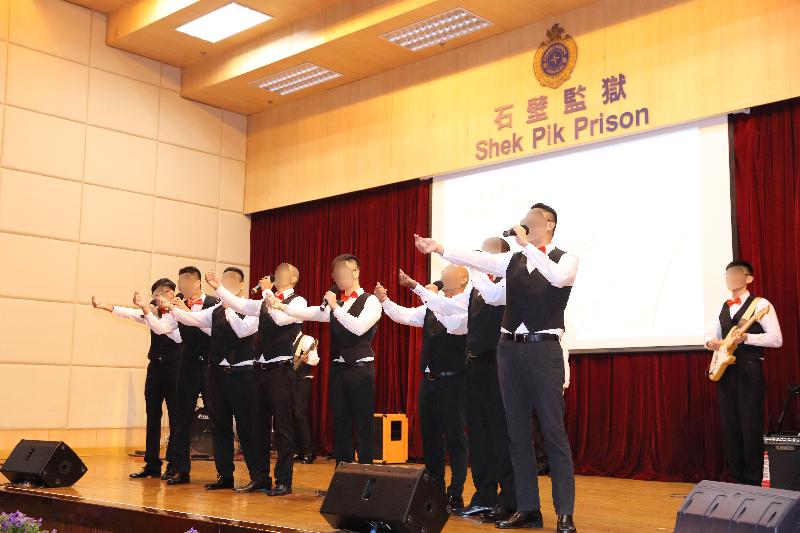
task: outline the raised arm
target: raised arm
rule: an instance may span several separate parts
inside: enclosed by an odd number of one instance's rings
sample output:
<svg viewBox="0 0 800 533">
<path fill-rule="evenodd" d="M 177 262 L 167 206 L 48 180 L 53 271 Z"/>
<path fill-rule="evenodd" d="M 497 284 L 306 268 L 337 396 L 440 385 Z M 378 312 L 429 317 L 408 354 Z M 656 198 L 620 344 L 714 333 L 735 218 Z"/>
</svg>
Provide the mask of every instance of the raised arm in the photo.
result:
<svg viewBox="0 0 800 533">
<path fill-rule="evenodd" d="M 350 314 L 337 304 L 334 303 L 332 312 L 339 322 L 348 330 L 355 335 L 360 336 L 364 334 L 379 321 L 382 313 L 382 308 L 380 303 L 374 295 L 370 295 L 367 299 L 363 309 L 359 316 L 354 316 Z"/>
<path fill-rule="evenodd" d="M 568 253 L 563 255 L 558 262 L 553 261 L 548 255 L 540 250 L 529 242 L 523 249 L 522 252 L 535 266 L 552 286 L 559 287 L 573 286 L 578 268 L 578 257 Z"/>
<path fill-rule="evenodd" d="M 469 301 L 469 295 L 471 291 L 471 286 L 469 283 L 463 292 L 451 298 L 449 298 L 442 294 L 434 292 L 418 283 L 412 290 L 433 312 L 444 315 L 459 315 L 467 312 Z"/>
<path fill-rule="evenodd" d="M 226 318 L 231 327 L 239 338 L 244 338 L 254 334 L 257 330 L 259 321 L 257 317 L 251 316 L 239 317 L 234 310 L 230 308 L 226 308 L 225 311 Z"/>
<path fill-rule="evenodd" d="M 403 307 L 386 298 L 381 304 L 383 309 L 388 317 L 393 321 L 400 324 L 416 327 L 422 327 L 424 323 L 424 319 L 426 311 L 425 305 L 413 308 Z"/>
<path fill-rule="evenodd" d="M 506 282 L 505 278 L 496 283 L 489 279 L 488 275 L 474 271 L 471 274 L 474 286 L 480 293 L 486 303 L 495 306 L 502 306 L 506 304 Z"/>
<path fill-rule="evenodd" d="M 261 309 L 265 299 L 258 300 L 254 300 L 237 296 L 233 294 L 220 284 L 218 287 L 214 287 L 216 296 L 220 299 L 223 304 L 237 312 L 245 315 L 259 317 Z"/>
</svg>

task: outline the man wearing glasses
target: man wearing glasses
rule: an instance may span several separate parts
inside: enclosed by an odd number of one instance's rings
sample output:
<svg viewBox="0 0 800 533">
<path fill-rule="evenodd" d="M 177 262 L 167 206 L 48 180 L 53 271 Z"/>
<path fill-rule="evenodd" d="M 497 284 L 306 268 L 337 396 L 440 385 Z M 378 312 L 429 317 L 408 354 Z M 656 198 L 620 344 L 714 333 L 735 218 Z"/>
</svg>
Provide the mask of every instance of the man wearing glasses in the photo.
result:
<svg viewBox="0 0 800 533">
<path fill-rule="evenodd" d="M 371 344 L 383 309 L 376 296 L 365 292 L 359 283 L 360 265 L 358 258 L 350 253 L 336 256 L 332 263 L 332 277 L 335 285 L 325 294 L 323 307 L 297 307 L 287 305 L 276 297 L 268 296 L 265 301 L 272 308 L 304 321 L 330 322 L 332 368 L 329 375 L 329 403 L 332 409 L 334 436 L 334 453 L 337 463 L 354 461 L 353 430 L 357 436 L 358 463 L 371 464 L 373 460 L 374 368 L 374 354 Z"/>
<path fill-rule="evenodd" d="M 736 483 L 754 485 L 760 485 L 763 472 L 763 443 L 765 382 L 762 365 L 765 348 L 778 348 L 782 346 L 782 335 L 776 314 L 773 307 L 745 333 L 737 331 L 734 338 L 738 346 L 735 352 L 736 363 L 728 367 L 718 382 L 718 391 L 724 452 L 732 475 Z M 721 339 L 742 322 L 748 319 L 744 314 L 753 314 L 771 305 L 766 299 L 753 296 L 747 288 L 753 281 L 754 266 L 743 260 L 735 260 L 726 266 L 725 283 L 732 296 L 722 306 L 719 316 L 712 321 L 707 330 L 705 346 L 710 350 L 715 351 L 720 348 Z"/>
<path fill-rule="evenodd" d="M 576 531 L 573 520 L 575 489 L 573 462 L 564 424 L 564 401 L 562 391 L 565 380 L 564 362 L 560 339 L 564 331 L 564 314 L 578 267 L 578 258 L 554 246 L 552 242 L 557 223 L 557 212 L 546 204 L 538 203 L 532 206 L 520 223 L 511 229 L 523 251 L 495 254 L 477 251 L 446 248 L 434 240 L 415 235 L 415 245 L 423 253 L 437 253 L 449 262 L 471 267 L 491 275 L 506 277 L 506 305 L 501 323 L 501 333 L 497 351 L 498 374 L 508 425 L 511 456 L 516 486 L 517 512 L 507 519 L 496 523 L 496 527 L 503 529 L 543 527 L 537 480 L 537 465 L 531 437 L 533 408 L 538 415 L 550 464 L 554 507 L 558 516 L 556 533 L 572 533 Z"/>
</svg>

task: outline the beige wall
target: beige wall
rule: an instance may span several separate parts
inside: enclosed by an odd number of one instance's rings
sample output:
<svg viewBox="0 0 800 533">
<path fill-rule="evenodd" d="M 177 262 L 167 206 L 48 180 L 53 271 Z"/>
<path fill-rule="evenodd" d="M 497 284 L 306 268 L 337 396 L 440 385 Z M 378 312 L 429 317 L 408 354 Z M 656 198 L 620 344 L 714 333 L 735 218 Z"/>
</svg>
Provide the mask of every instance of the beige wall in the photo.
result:
<svg viewBox="0 0 800 533">
<path fill-rule="evenodd" d="M 7 450 L 19 437 L 64 438 L 74 447 L 143 446 L 144 415 L 143 392 L 148 334 L 144 326 L 115 318 L 88 305 L 93 293 L 119 304 L 128 304 L 134 289 L 148 292 L 152 280 L 165 276 L 174 278 L 179 267 L 193 263 L 202 269 L 232 264 L 249 269 L 249 218 L 242 214 L 247 117 L 185 100 L 178 95 L 181 70 L 105 46 L 105 16 L 59 0 L 0 0 L 0 228 L 0 450 Z"/>
</svg>

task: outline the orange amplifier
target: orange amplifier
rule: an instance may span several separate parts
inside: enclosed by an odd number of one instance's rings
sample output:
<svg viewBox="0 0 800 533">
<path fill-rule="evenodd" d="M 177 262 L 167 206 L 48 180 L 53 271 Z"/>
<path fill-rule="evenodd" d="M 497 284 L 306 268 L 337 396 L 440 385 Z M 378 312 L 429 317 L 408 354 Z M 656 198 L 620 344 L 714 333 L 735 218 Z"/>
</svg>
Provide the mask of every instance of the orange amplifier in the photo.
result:
<svg viewBox="0 0 800 533">
<path fill-rule="evenodd" d="M 375 444 L 374 451 L 374 463 L 391 464 L 406 463 L 408 459 L 408 420 L 406 414 L 384 414 L 374 413 L 374 440 Z"/>
</svg>

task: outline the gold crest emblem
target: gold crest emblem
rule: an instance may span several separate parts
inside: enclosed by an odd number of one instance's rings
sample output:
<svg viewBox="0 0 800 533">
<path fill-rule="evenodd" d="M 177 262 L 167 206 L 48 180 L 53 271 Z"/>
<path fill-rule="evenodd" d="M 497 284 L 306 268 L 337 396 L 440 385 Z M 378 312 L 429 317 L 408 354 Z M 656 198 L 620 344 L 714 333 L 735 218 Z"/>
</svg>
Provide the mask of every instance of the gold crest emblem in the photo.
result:
<svg viewBox="0 0 800 533">
<path fill-rule="evenodd" d="M 540 43 L 534 55 L 533 66 L 534 73 L 537 79 L 542 86 L 555 89 L 568 80 L 576 64 L 578 52 L 576 42 L 571 36 L 567 35 L 562 27 L 556 22 L 547 32 L 548 41 Z"/>
</svg>

